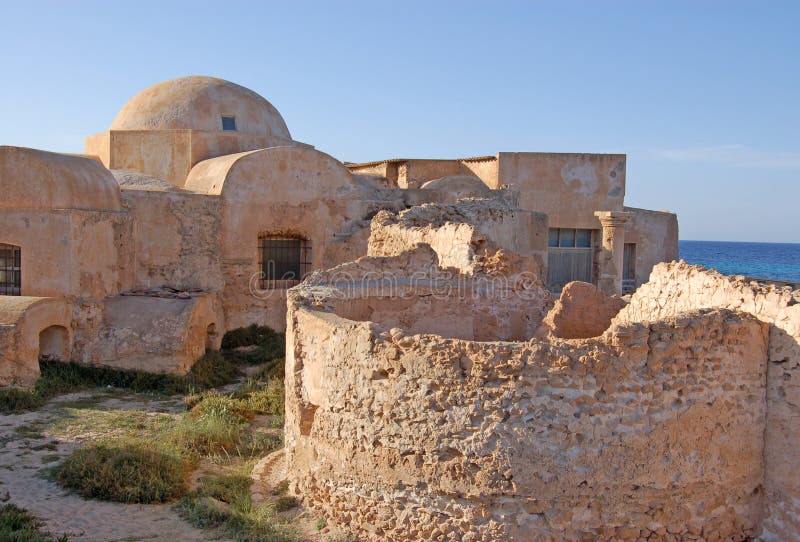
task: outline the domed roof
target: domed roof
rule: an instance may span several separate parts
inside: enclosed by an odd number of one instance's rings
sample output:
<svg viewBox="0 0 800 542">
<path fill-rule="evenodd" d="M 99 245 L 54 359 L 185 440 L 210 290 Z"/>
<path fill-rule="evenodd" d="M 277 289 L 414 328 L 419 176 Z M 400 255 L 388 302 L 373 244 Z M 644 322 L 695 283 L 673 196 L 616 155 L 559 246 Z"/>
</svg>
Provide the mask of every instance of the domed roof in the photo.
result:
<svg viewBox="0 0 800 542">
<path fill-rule="evenodd" d="M 189 76 L 161 82 L 138 93 L 124 105 L 111 125 L 110 130 L 155 130 L 188 129 L 206 131 L 223 131 L 222 117 L 234 117 L 236 133 L 292 139 L 281 115 L 273 105 L 256 93 L 244 87 L 221 79 L 202 76 Z"/>
<path fill-rule="evenodd" d="M 22 147 L 0 146 L 0 191 L 4 195 L 0 200 L 0 208 L 67 209 L 100 210 L 121 210 L 121 196 L 119 186 L 110 171 L 97 161 L 85 157 L 55 153 Z"/>
</svg>

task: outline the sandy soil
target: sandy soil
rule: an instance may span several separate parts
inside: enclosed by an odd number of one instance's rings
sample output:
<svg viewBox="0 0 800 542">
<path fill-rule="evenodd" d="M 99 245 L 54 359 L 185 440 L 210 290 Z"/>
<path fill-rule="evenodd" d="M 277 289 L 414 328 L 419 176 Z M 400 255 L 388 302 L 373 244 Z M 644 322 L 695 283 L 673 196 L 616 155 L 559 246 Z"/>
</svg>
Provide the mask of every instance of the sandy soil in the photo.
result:
<svg viewBox="0 0 800 542">
<path fill-rule="evenodd" d="M 149 413 L 178 412 L 184 408 L 180 398 L 155 399 L 135 394 L 114 393 L 101 389 L 93 391 L 64 395 L 52 401 L 37 411 L 0 417 L 0 501 L 11 502 L 32 512 L 45 522 L 48 529 L 56 536 L 67 532 L 71 541 L 92 542 L 123 542 L 148 541 L 191 542 L 211 540 L 226 540 L 192 527 L 180 518 L 170 505 L 129 505 L 89 500 L 70 494 L 46 478 L 46 471 L 84 441 L 97 436 L 90 433 L 72 434 L 67 438 L 52 429 L 64 416 L 64 407 L 77 401 L 97 402 L 98 406 L 105 409 L 145 411 Z"/>
</svg>

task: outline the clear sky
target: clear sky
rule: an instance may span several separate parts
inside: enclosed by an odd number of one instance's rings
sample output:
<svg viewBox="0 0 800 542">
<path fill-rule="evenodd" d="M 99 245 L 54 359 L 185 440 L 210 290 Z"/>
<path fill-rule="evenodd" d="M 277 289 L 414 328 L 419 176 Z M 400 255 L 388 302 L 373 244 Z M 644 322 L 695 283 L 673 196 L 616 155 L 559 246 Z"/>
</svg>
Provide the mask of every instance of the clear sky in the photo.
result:
<svg viewBox="0 0 800 542">
<path fill-rule="evenodd" d="M 459 2 L 365 2 L 107 1 L 99 2 L 2 2 L 0 143 L 81 153 L 84 136 L 106 130 L 120 107 L 137 91 L 168 78 L 196 74 L 217 76 L 247 86 L 270 100 L 282 113 L 294 137 L 346 161 L 366 161 L 394 157 L 458 157 L 508 151 L 616 152 L 627 154 L 627 205 L 678 212 L 682 239 L 800 242 L 800 2 L 713 1 Z"/>
</svg>

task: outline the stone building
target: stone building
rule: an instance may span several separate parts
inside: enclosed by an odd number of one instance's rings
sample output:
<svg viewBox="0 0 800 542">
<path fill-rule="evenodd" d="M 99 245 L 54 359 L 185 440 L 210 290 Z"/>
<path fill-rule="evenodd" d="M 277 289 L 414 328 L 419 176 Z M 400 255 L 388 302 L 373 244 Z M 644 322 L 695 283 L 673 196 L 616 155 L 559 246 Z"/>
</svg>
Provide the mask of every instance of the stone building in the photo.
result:
<svg viewBox="0 0 800 542">
<path fill-rule="evenodd" d="M 39 356 L 159 372 L 186 372 L 205 349 L 217 347 L 224 331 L 253 323 L 285 329 L 286 291 L 312 270 L 328 268 L 367 254 L 371 219 L 383 210 L 395 212 L 425 203 L 451 203 L 468 196 L 508 202 L 517 208 L 519 243 L 525 256 L 538 256 L 541 271 L 549 267 L 547 286 L 555 291 L 574 278 L 591 282 L 610 294 L 644 283 L 653 265 L 677 257 L 677 221 L 674 214 L 625 207 L 625 155 L 499 153 L 495 156 L 453 160 L 392 160 L 363 164 L 343 163 L 305 143 L 294 141 L 279 111 L 260 95 L 233 83 L 209 77 L 186 77 L 160 83 L 142 91 L 123 106 L 107 131 L 86 138 L 84 156 L 68 155 L 15 147 L 0 148 L 0 385 L 32 383 L 37 377 Z"/>
</svg>

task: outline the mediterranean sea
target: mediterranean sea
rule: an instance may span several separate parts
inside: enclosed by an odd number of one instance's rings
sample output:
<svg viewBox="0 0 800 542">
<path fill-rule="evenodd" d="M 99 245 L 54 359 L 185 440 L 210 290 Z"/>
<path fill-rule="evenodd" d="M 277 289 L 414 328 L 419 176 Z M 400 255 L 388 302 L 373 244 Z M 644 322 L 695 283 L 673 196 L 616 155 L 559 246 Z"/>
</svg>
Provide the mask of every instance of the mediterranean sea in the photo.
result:
<svg viewBox="0 0 800 542">
<path fill-rule="evenodd" d="M 800 244 L 702 241 L 680 240 L 679 245 L 680 258 L 691 264 L 696 264 L 715 269 L 721 273 L 729 275 L 742 275 L 749 277 L 800 283 Z"/>
</svg>

